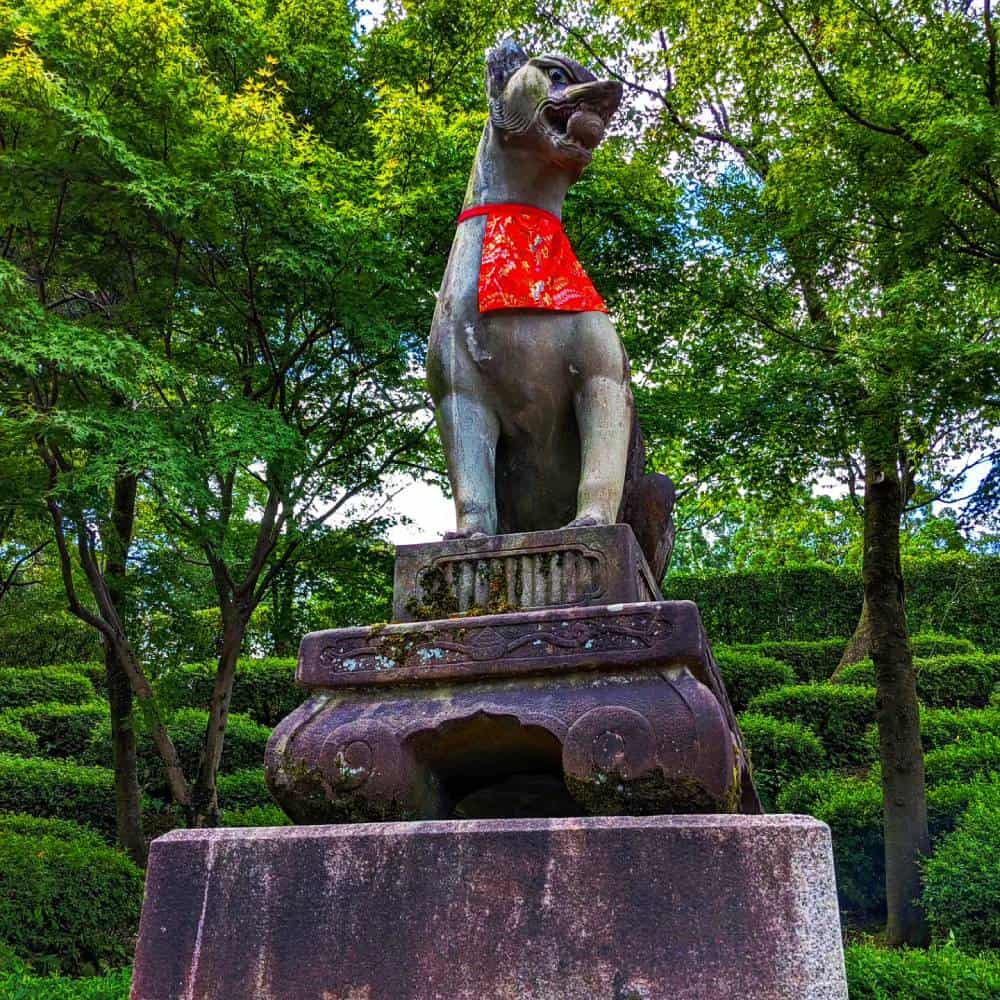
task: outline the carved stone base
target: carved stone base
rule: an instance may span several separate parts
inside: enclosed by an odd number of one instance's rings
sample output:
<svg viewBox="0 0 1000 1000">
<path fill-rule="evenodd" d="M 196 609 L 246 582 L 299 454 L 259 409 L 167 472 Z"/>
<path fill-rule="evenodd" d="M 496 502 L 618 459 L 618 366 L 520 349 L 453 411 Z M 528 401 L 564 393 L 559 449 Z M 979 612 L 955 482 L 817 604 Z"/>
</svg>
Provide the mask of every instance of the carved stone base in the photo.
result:
<svg viewBox="0 0 1000 1000">
<path fill-rule="evenodd" d="M 308 701 L 276 728 L 267 748 L 266 769 L 271 792 L 295 821 L 309 823 L 518 815 L 631 814 L 759 811 L 739 732 L 707 644 L 696 607 L 689 602 L 657 602 L 526 612 L 311 633 L 302 642 L 297 678 L 312 694 Z"/>
</svg>

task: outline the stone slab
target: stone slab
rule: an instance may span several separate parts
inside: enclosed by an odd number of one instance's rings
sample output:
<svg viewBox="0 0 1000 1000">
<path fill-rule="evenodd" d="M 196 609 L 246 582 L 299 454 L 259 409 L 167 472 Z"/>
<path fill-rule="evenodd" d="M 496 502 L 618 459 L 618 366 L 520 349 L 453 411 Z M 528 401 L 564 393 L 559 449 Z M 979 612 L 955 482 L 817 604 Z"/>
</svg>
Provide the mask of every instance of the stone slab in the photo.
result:
<svg viewBox="0 0 1000 1000">
<path fill-rule="evenodd" d="M 491 820 L 172 832 L 152 843 L 131 1000 L 669 1000 L 847 1000 L 829 829 L 811 818 L 791 816 L 660 816 L 633 818 Z"/>
<path fill-rule="evenodd" d="M 696 605 L 687 601 L 661 601 L 512 613 L 319 631 L 307 634 L 301 641 L 296 679 L 310 689 L 458 680 L 594 669 L 610 670 L 669 663 L 697 666 L 707 658 L 707 645 Z"/>
<path fill-rule="evenodd" d="M 485 614 L 546 608 L 657 601 L 662 596 L 631 528 L 626 523 L 459 539 L 396 547 L 393 618 L 396 622 L 445 618 L 455 614 Z"/>
</svg>

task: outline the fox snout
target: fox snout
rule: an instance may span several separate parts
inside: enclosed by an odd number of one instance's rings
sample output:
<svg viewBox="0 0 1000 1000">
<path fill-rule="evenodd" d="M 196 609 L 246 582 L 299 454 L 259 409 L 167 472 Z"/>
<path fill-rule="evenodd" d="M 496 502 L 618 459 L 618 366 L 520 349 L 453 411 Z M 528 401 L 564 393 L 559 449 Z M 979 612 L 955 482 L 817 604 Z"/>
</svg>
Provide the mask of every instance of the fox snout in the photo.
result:
<svg viewBox="0 0 1000 1000">
<path fill-rule="evenodd" d="M 623 88 L 620 82 L 608 80 L 597 80 L 567 87 L 564 93 L 564 100 L 578 105 L 582 105 L 585 109 L 592 110 L 601 116 L 606 124 L 619 107 L 623 96 Z"/>
</svg>

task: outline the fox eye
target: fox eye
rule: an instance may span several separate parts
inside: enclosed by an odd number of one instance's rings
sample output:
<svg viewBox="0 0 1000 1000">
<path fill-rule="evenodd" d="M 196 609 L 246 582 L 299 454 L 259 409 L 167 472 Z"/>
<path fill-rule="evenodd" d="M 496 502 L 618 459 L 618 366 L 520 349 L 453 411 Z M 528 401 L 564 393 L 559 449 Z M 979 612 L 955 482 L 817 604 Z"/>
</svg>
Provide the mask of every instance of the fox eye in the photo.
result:
<svg viewBox="0 0 1000 1000">
<path fill-rule="evenodd" d="M 564 86 L 569 83 L 569 77 L 563 70 L 557 67 L 553 67 L 548 70 L 548 74 L 551 81 L 557 85 Z"/>
</svg>

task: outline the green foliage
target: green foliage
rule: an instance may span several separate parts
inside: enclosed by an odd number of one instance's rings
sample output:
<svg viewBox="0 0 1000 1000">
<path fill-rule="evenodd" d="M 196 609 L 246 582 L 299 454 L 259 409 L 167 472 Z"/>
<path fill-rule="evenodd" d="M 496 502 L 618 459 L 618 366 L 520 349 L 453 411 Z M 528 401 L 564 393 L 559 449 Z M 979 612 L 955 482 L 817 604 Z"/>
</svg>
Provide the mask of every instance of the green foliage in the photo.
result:
<svg viewBox="0 0 1000 1000">
<path fill-rule="evenodd" d="M 97 631 L 69 613 L 55 613 L 43 616 L 27 615 L 21 618 L 6 615 L 0 624 L 0 667 L 34 667 L 48 664 L 95 660 L 101 656 L 101 643 Z"/>
<path fill-rule="evenodd" d="M 754 697 L 764 691 L 794 683 L 793 669 L 787 664 L 763 655 L 721 647 L 713 651 L 722 675 L 729 698 L 736 712 L 742 712 Z"/>
<path fill-rule="evenodd" d="M 1000 733 L 994 732 L 973 733 L 961 742 L 931 751 L 925 755 L 925 770 L 927 783 L 931 785 L 952 781 L 965 781 L 989 778 L 1000 773 Z"/>
<path fill-rule="evenodd" d="M 220 769 L 223 773 L 261 765 L 270 730 L 260 725 L 247 716 L 235 712 L 229 716 Z M 178 753 L 184 773 L 192 780 L 196 772 L 208 722 L 208 712 L 200 709 L 179 709 L 170 717 L 167 727 Z M 137 734 L 138 774 L 140 783 L 151 796 L 166 799 L 170 796 L 161 760 L 148 733 L 140 730 Z M 91 733 L 84 756 L 85 762 L 106 767 L 111 766 L 111 746 L 110 723 L 106 715 Z"/>
<path fill-rule="evenodd" d="M 110 840 L 114 838 L 116 829 L 114 782 L 112 770 L 104 768 L 83 766 L 65 761 L 24 758 L 8 754 L 0 754 L 0 811 L 22 812 L 41 817 L 69 818 L 100 831 Z"/>
<path fill-rule="evenodd" d="M 67 758 L 81 758 L 89 747 L 94 729 L 108 718 L 108 708 L 106 704 L 93 702 L 80 705 L 67 705 L 56 701 L 7 710 L 2 718 L 9 719 L 21 725 L 35 735 L 41 756 Z"/>
<path fill-rule="evenodd" d="M 832 773 L 806 775 L 789 783 L 778 797 L 778 811 L 812 815 L 829 825 L 832 833 L 838 891 L 843 909 L 857 913 L 875 915 L 881 913 L 885 905 L 885 870 L 882 791 L 878 780 L 853 778 Z M 929 790 L 927 801 L 931 838 L 935 841 L 952 829 L 972 800 L 991 787 L 975 782 L 942 785 Z"/>
<path fill-rule="evenodd" d="M 0 829 L 0 883 L 5 887 L 0 896 L 0 937 L 17 956 L 41 971 L 56 971 L 74 974 L 125 965 L 131 958 L 134 936 L 142 900 L 143 874 L 124 854 L 106 846 L 99 846 L 76 839 L 21 834 Z"/>
<path fill-rule="evenodd" d="M 86 677 L 71 670 L 51 667 L 26 669 L 8 668 L 0 669 L 0 709 L 14 708 L 41 703 L 58 702 L 69 704 L 79 704 L 91 701 L 94 696 L 94 689 Z"/>
<path fill-rule="evenodd" d="M 831 674 L 858 620 L 861 608 L 861 585 L 855 571 L 820 565 L 705 575 L 679 574 L 668 576 L 665 587 L 671 598 L 692 600 L 699 604 L 708 633 L 716 643 L 753 644 L 757 652 L 795 663 L 795 647 L 789 641 L 829 637 L 828 660 L 819 647 L 803 651 L 800 679 L 816 680 L 829 663 Z M 942 633 L 990 649 L 1000 649 L 1000 628 L 994 610 L 1000 602 L 1000 556 L 949 555 L 908 561 L 903 565 L 907 588 L 907 614 L 913 634 L 930 633 L 927 644 L 914 642 L 916 656 L 966 652 L 937 637 Z M 833 660 L 835 644 L 841 646 Z M 787 657 L 780 652 L 790 646 Z"/>
<path fill-rule="evenodd" d="M 1000 654 L 961 653 L 914 660 L 918 696 L 922 703 L 932 707 L 977 707 L 987 704 L 991 693 L 1000 675 Z M 836 679 L 837 683 L 856 685 L 875 685 L 875 668 L 870 660 L 864 660 L 841 669 Z"/>
<path fill-rule="evenodd" d="M 749 706 L 750 711 L 806 725 L 814 731 L 822 742 L 831 763 L 836 766 L 866 763 L 871 759 L 871 749 L 864 738 L 866 730 L 875 720 L 875 692 L 873 688 L 828 684 L 812 684 L 796 686 L 788 686 L 763 693 L 752 700 Z"/>
<path fill-rule="evenodd" d="M 750 753 L 754 782 L 765 810 L 772 811 L 779 793 L 786 783 L 807 773 L 819 770 L 825 766 L 826 755 L 818 738 L 808 727 L 796 722 L 788 722 L 755 713 L 743 713 L 739 719 L 740 727 Z"/>
<path fill-rule="evenodd" d="M 57 839 L 78 841 L 97 847 L 105 847 L 106 841 L 96 831 L 67 819 L 34 816 L 22 813 L 0 812 L 0 832 L 7 832 L 28 837 L 48 837 Z"/>
<path fill-rule="evenodd" d="M 1000 959 L 990 955 L 976 956 L 963 953 L 954 947 L 941 947 L 928 950 L 890 949 L 871 944 L 855 943 L 844 948 L 850 1000 L 991 1000 L 1000 994 Z"/>
<path fill-rule="evenodd" d="M 122 969 L 102 976 L 79 979 L 60 977 L 36 977 L 27 972 L 13 972 L 7 975 L 0 974 L 0 994 L 7 1000 L 129 1000 L 131 985 L 131 969 Z"/>
<path fill-rule="evenodd" d="M 983 733 L 1000 734 L 1000 705 L 979 709 L 922 708 L 920 714 L 921 741 L 925 752 L 941 749 L 976 738 Z M 873 748 L 878 748 L 877 727 L 871 727 L 866 738 Z"/>
<path fill-rule="evenodd" d="M 780 641 L 776 640 L 750 644 L 739 644 L 727 648 L 735 652 L 744 652 L 771 657 L 790 664 L 794 671 L 796 680 L 802 683 L 823 682 L 829 679 L 838 664 L 846 644 L 843 638 L 832 638 L 818 640 Z"/>
<path fill-rule="evenodd" d="M 240 659 L 237 665 L 230 710 L 246 714 L 262 725 L 273 726 L 302 703 L 304 696 L 302 690 L 294 686 L 296 660 L 292 658 L 264 658 L 260 659 Z M 158 691 L 167 706 L 172 708 L 187 707 L 203 708 L 209 704 L 217 664 L 211 662 L 185 664 L 168 671 L 158 684 Z"/>
<path fill-rule="evenodd" d="M 952 936 L 959 947 L 972 951 L 1000 948 L 1000 866 L 996 863 L 1000 852 L 1000 785 L 994 785 L 973 800 L 959 822 L 956 830 L 945 838 L 925 864 L 925 886 L 924 903 L 930 924 L 940 938 Z"/>
<path fill-rule="evenodd" d="M 7 753 L 24 756 L 29 756 L 37 752 L 38 744 L 34 734 L 27 730 L 18 722 L 3 713 L 0 717 L 0 753 Z"/>
<path fill-rule="evenodd" d="M 262 767 L 246 769 L 227 774 L 220 774 L 218 781 L 218 794 L 221 807 L 226 810 L 238 813 L 262 807 L 274 806 L 274 802 L 267 788 Z"/>
<path fill-rule="evenodd" d="M 289 826 L 293 823 L 278 805 L 270 804 L 253 806 L 243 809 L 223 810 L 221 825 L 225 827 L 266 827 Z"/>
</svg>

